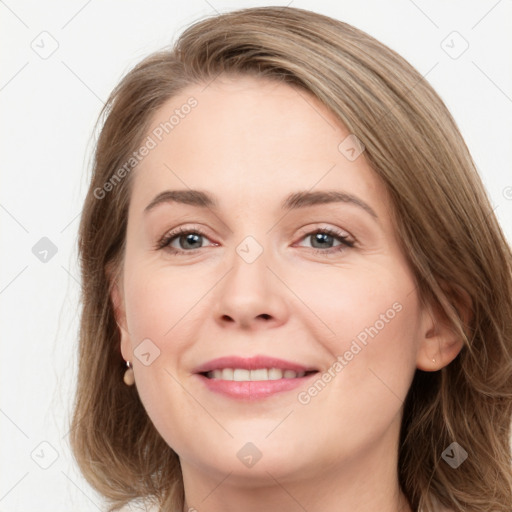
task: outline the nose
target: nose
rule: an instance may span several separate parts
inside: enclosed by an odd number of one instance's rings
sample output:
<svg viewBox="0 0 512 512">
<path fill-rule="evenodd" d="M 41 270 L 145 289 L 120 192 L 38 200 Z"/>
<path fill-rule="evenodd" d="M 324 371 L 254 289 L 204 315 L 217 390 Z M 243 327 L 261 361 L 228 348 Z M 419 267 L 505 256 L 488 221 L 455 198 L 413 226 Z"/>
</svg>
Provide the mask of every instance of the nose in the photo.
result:
<svg viewBox="0 0 512 512">
<path fill-rule="evenodd" d="M 254 330 L 278 327 L 287 321 L 289 311 L 286 299 L 286 287 L 273 269 L 268 266 L 264 252 L 251 262 L 236 253 L 234 254 L 232 266 L 216 290 L 215 305 L 215 318 L 222 328 Z"/>
</svg>

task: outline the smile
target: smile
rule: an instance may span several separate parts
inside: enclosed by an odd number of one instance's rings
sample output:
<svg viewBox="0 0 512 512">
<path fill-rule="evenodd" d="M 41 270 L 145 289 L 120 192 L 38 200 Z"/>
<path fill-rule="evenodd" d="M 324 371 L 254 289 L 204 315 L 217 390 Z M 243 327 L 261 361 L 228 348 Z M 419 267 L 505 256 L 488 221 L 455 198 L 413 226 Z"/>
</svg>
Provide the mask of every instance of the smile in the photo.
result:
<svg viewBox="0 0 512 512">
<path fill-rule="evenodd" d="M 210 371 L 205 374 L 208 379 L 217 379 L 229 381 L 245 382 L 248 381 L 270 381 L 282 379 L 292 379 L 301 378 L 309 373 L 313 373 L 316 371 L 305 372 L 307 371 L 301 371 L 297 372 L 293 370 L 286 370 L 278 368 L 263 368 L 248 370 L 250 369 L 236 368 L 225 368 L 223 369 L 217 369 Z"/>
<path fill-rule="evenodd" d="M 294 362 L 263 355 L 250 356 L 252 357 L 227 356 L 208 361 L 197 367 L 193 371 L 208 391 L 236 400 L 249 401 L 265 399 L 278 394 L 284 396 L 286 391 L 290 391 L 305 383 L 313 375 L 318 373 L 318 369 L 313 367 Z"/>
</svg>

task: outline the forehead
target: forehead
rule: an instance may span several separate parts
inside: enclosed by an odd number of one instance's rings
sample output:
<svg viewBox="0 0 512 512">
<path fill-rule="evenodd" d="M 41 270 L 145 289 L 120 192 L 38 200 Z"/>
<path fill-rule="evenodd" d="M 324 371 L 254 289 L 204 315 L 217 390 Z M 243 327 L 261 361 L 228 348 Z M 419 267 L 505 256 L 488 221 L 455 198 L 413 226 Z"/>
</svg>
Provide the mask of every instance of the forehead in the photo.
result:
<svg viewBox="0 0 512 512">
<path fill-rule="evenodd" d="M 383 192 L 383 187 L 362 154 L 354 160 L 347 158 L 346 149 L 353 137 L 343 124 L 317 99 L 306 91 L 276 81 L 245 76 L 217 78 L 213 83 L 191 86 L 169 100 L 155 113 L 145 139 L 152 148 L 135 169 L 131 203 L 139 210 L 143 209 L 155 195 L 167 189 L 194 189 L 209 190 L 232 204 L 245 205 L 251 198 L 255 200 L 264 194 L 267 201 L 279 201 L 291 191 L 317 189 L 347 189 L 352 193 L 368 197 Z"/>
</svg>

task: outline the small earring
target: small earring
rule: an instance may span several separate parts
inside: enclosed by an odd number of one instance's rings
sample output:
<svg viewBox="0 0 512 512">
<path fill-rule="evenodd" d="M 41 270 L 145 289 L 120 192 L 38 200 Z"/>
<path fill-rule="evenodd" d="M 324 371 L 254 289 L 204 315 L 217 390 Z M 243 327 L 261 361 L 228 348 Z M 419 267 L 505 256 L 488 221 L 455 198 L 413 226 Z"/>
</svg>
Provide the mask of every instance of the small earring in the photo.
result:
<svg viewBox="0 0 512 512">
<path fill-rule="evenodd" d="M 432 360 L 434 364 L 436 361 L 436 359 L 434 358 Z"/>
<path fill-rule="evenodd" d="M 124 382 L 127 386 L 131 386 L 133 385 L 135 381 L 133 368 L 130 362 L 131 361 L 126 361 L 126 366 L 127 368 L 124 374 L 123 378 Z"/>
</svg>

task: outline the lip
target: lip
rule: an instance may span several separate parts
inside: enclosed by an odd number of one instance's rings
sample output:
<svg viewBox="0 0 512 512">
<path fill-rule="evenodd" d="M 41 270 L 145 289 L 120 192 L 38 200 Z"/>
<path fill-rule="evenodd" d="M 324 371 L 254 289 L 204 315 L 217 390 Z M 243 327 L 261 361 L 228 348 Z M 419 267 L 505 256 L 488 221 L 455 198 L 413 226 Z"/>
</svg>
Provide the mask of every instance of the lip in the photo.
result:
<svg viewBox="0 0 512 512">
<path fill-rule="evenodd" d="M 297 372 L 318 371 L 318 369 L 313 367 L 307 367 L 297 363 L 277 358 L 261 355 L 257 355 L 247 358 L 236 356 L 229 356 L 217 358 L 209 361 L 199 366 L 193 370 L 193 373 L 205 373 L 216 369 L 233 368 L 247 369 L 250 370 L 262 368 L 278 368 L 284 370 L 292 370 Z"/>
<path fill-rule="evenodd" d="M 261 381 L 232 381 L 217 379 L 211 379 L 201 374 L 196 375 L 210 391 L 221 394 L 230 398 L 245 401 L 250 401 L 264 399 L 278 394 L 283 392 L 290 391 L 304 384 L 305 382 L 318 375 L 318 373 L 311 373 L 303 377 L 291 378 L 284 378 L 275 380 Z"/>
<path fill-rule="evenodd" d="M 281 393 L 292 390 L 304 384 L 318 373 L 318 368 L 310 367 L 281 359 L 259 355 L 248 358 L 236 356 L 221 357 L 207 362 L 197 367 L 194 372 L 208 390 L 234 399 L 246 401 L 259 400 Z M 250 370 L 262 368 L 278 368 L 282 370 L 292 370 L 296 372 L 314 372 L 301 377 L 261 381 L 234 381 L 218 379 L 210 379 L 204 374 L 210 371 L 225 368 L 238 368 Z"/>
</svg>

